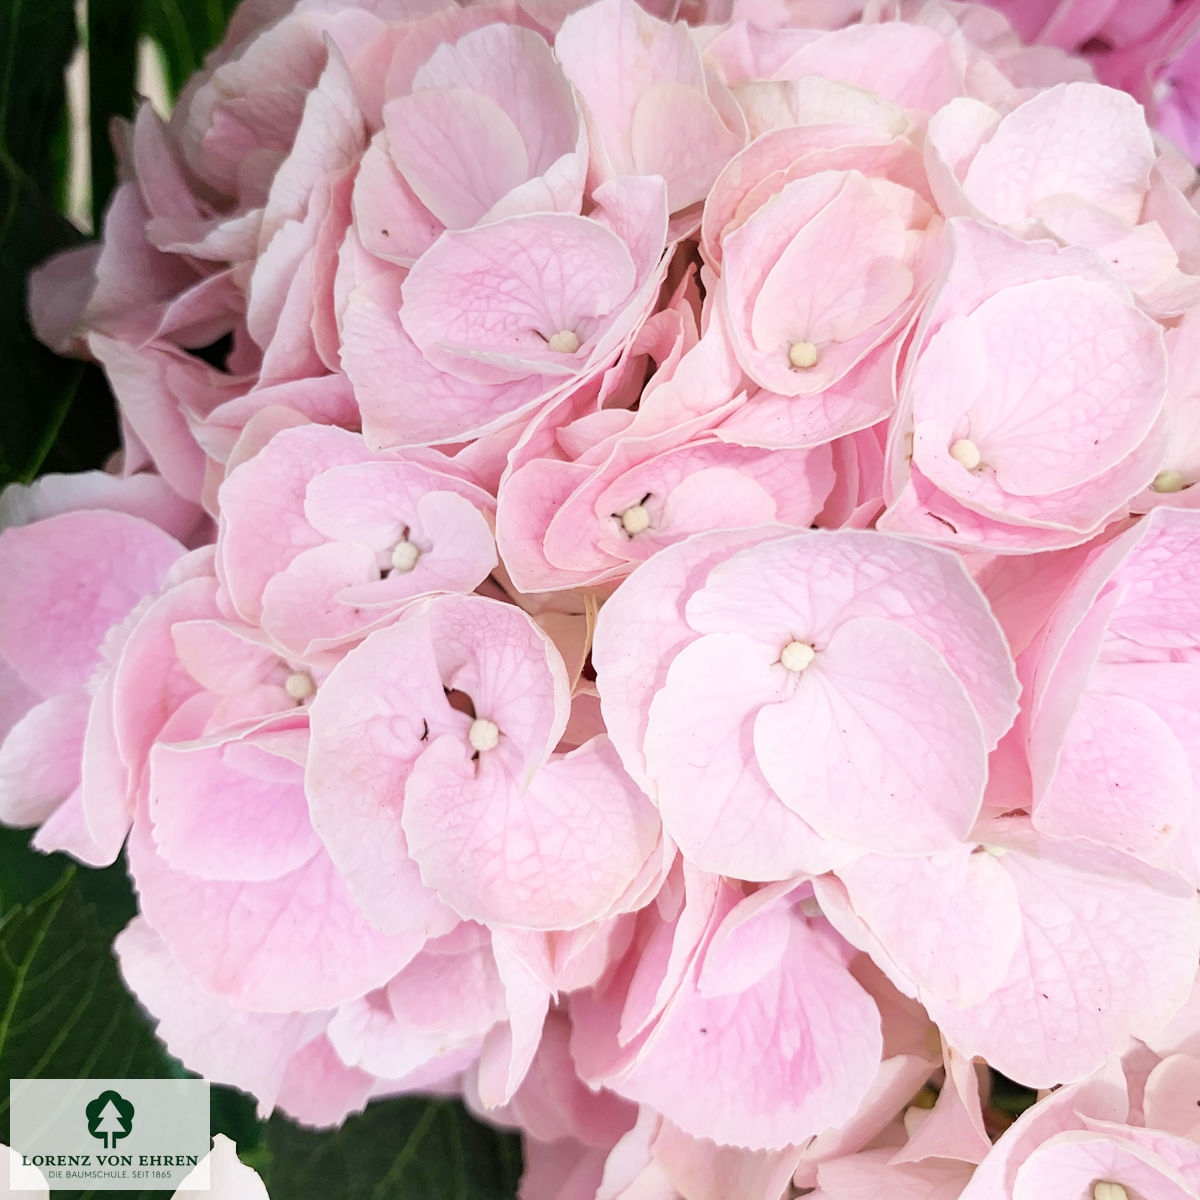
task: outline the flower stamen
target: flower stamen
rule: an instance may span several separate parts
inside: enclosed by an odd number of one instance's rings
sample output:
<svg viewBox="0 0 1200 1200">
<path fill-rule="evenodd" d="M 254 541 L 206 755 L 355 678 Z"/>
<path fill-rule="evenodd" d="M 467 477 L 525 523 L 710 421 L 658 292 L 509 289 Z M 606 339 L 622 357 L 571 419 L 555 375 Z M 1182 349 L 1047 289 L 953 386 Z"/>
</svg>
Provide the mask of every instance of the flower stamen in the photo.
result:
<svg viewBox="0 0 1200 1200">
<path fill-rule="evenodd" d="M 476 718 L 472 723 L 468 732 L 468 741 L 474 750 L 481 753 L 495 748 L 499 744 L 500 730 L 495 723 L 485 718 Z"/>
<path fill-rule="evenodd" d="M 973 471 L 981 465 L 982 460 L 980 451 L 976 444 L 969 439 L 963 438 L 952 443 L 949 449 L 950 456 L 968 471 Z"/>
<path fill-rule="evenodd" d="M 810 644 L 796 640 L 792 640 L 784 646 L 779 661 L 784 668 L 795 673 L 799 673 L 806 669 L 815 657 L 815 648 Z"/>
<path fill-rule="evenodd" d="M 811 368 L 818 363 L 818 349 L 813 343 L 806 341 L 799 341 L 789 345 L 788 360 L 792 368 L 804 370 Z"/>
<path fill-rule="evenodd" d="M 391 555 L 392 569 L 400 573 L 407 573 L 414 569 L 421 554 L 420 547 L 406 539 L 399 542 L 393 549 Z"/>
<path fill-rule="evenodd" d="M 299 702 L 311 697 L 316 692 L 316 686 L 311 674 L 307 671 L 299 670 L 289 674 L 284 683 L 284 689 L 290 697 Z"/>
</svg>

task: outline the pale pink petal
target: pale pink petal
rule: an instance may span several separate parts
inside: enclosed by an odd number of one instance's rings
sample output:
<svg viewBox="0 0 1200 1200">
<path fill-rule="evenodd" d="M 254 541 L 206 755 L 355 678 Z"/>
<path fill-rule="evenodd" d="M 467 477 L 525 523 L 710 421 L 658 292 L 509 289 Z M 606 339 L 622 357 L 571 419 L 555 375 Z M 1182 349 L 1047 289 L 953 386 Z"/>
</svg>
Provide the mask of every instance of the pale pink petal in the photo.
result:
<svg viewBox="0 0 1200 1200">
<path fill-rule="evenodd" d="M 1200 1060 L 1186 1054 L 1176 1054 L 1163 1059 L 1151 1072 L 1146 1082 L 1143 1103 L 1147 1125 L 1195 1143 L 1200 1130 Z"/>
<path fill-rule="evenodd" d="M 885 1149 L 869 1151 L 821 1165 L 818 1172 L 819 1187 L 812 1193 L 813 1200 L 876 1200 L 885 1195 L 891 1200 L 956 1200 L 971 1177 L 971 1167 L 966 1164 L 932 1159 L 919 1163 L 891 1165 L 891 1152 Z"/>
<path fill-rule="evenodd" d="M 174 867 L 202 879 L 255 881 L 275 879 L 304 865 L 319 852 L 321 844 L 310 824 L 301 767 L 248 743 L 230 743 L 193 749 L 160 743 L 150 753 L 149 808 L 157 851 Z"/>
<path fill-rule="evenodd" d="M 294 1120 L 310 1127 L 339 1127 L 350 1114 L 362 1111 L 378 1086 L 374 1077 L 359 1069 L 345 1064 L 335 1051 L 327 1036 L 322 1035 L 304 1044 L 289 1063 L 280 1087 L 277 1106 Z"/>
<path fill-rule="evenodd" d="M 1087 1189 L 1097 1180 L 1111 1181 L 1124 1188 L 1128 1195 L 1153 1196 L 1157 1200 L 1192 1200 L 1196 1192 L 1165 1163 L 1150 1161 L 1134 1147 L 1103 1135 L 1067 1132 L 1061 1135 L 1049 1145 L 1039 1148 L 1018 1170 L 1012 1193 L 1013 1200 L 1039 1200 L 1048 1195 L 1067 1195 Z M 1189 1147 L 1195 1157 L 1195 1147 Z"/>
<path fill-rule="evenodd" d="M 690 862 L 715 873 L 755 880 L 786 878 L 800 872 L 821 873 L 855 852 L 820 838 L 802 818 L 783 804 L 772 790 L 752 753 L 755 714 L 780 697 L 784 684 L 753 642 L 734 634 L 711 634 L 683 648 L 673 659 L 663 687 L 651 703 L 644 741 L 645 760 L 665 827 Z"/>
<path fill-rule="evenodd" d="M 1033 816 L 1038 829 L 1055 836 L 1083 836 L 1151 861 L 1163 861 L 1161 857 L 1191 813 L 1193 781 L 1187 757 L 1170 728 L 1154 711 L 1136 700 L 1089 691 L 1081 697 L 1062 744 L 1056 771 L 1046 791 L 1038 797 Z"/>
<path fill-rule="evenodd" d="M 856 913 L 886 948 L 891 958 L 915 984 L 919 999 L 940 995 L 966 1007 L 986 1000 L 1003 982 L 1021 936 L 1021 919 L 1016 886 L 995 857 L 968 844 L 931 859 L 866 856 L 836 869 Z"/>
<path fill-rule="evenodd" d="M 783 801 L 827 838 L 879 852 L 922 853 L 947 848 L 965 836 L 977 816 L 985 782 L 985 751 L 978 719 L 966 692 L 939 655 L 918 635 L 879 618 L 861 617 L 842 624 L 800 678 L 791 695 L 762 709 L 754 722 L 754 751 L 764 774 Z"/>
<path fill-rule="evenodd" d="M 1059 194 L 1075 194 L 1102 206 L 1131 225 L 1139 219 L 1154 159 L 1154 145 L 1140 105 L 1122 92 L 1090 83 L 1066 83 L 1038 94 L 1006 117 L 972 161 L 963 184 L 968 195 L 989 217 L 1008 224 L 1030 215 L 1038 199 Z"/>
<path fill-rule="evenodd" d="M 84 736 L 91 699 L 83 689 L 77 688 L 56 695 L 32 707 L 7 733 L 0 745 L 0 820 L 13 827 L 36 825 L 47 818 L 61 802 L 79 787 Z"/>
<path fill-rule="evenodd" d="M 510 118 L 495 102 L 473 91 L 446 88 L 416 92 L 390 101 L 384 108 L 390 155 L 419 200 L 443 226 L 458 229 L 472 226 L 500 199 L 529 176 L 530 165 L 522 135 Z"/>
<path fill-rule="evenodd" d="M 182 546 L 156 525 L 123 513 L 100 511 L 67 512 L 28 526 L 6 529 L 0 536 L 0 653 L 14 666 L 26 682 L 45 696 L 83 683 L 99 659 L 100 646 L 105 634 L 145 595 L 156 590 L 171 564 L 182 554 Z"/>
<path fill-rule="evenodd" d="M 400 933 L 443 926 L 449 914 L 420 882 L 417 865 L 411 860 L 400 822 L 404 787 L 413 764 L 426 747 L 426 740 L 461 726 L 466 719 L 448 705 L 430 638 L 428 617 L 375 633 L 341 662 L 322 684 L 309 709 L 312 733 L 305 782 L 313 825 L 354 897 L 377 928 Z M 395 686 L 399 672 L 404 686 Z"/>
<path fill-rule="evenodd" d="M 148 822 L 135 821 L 129 843 L 129 861 L 145 918 L 169 945 L 182 966 L 208 989 L 243 1007 L 280 1013 L 332 1007 L 383 983 L 417 952 L 425 940 L 423 933 L 391 938 L 374 930 L 355 906 L 328 856 L 319 853 L 298 869 L 268 882 L 204 881 L 173 869 L 155 853 Z"/>
<path fill-rule="evenodd" d="M 996 1069 L 1032 1087 L 1080 1080 L 1124 1047 L 1130 1035 L 1152 1037 L 1163 1028 L 1188 996 L 1200 927 L 1194 892 L 1175 877 L 1148 869 L 1133 859 L 1081 842 L 1055 842 L 1030 836 L 1016 820 L 995 822 L 979 835 L 1007 851 L 999 860 L 1015 884 L 1023 918 L 1023 935 L 1003 986 L 973 1009 L 931 1002 L 929 1008 L 949 1042 L 966 1055 L 983 1054 Z"/>
<path fill-rule="evenodd" d="M 613 1086 L 619 1093 L 655 1107 L 686 1133 L 753 1149 L 779 1149 L 850 1117 L 865 1094 L 880 1061 L 878 1014 L 873 1003 L 818 936 L 801 920 L 791 916 L 785 955 L 747 989 L 707 998 L 693 986 L 684 988 L 669 1006 L 644 1052 Z M 755 915 L 731 914 L 729 921 L 774 919 L 769 909 Z"/>
<path fill-rule="evenodd" d="M 552 759 L 529 779 L 516 774 L 525 764 L 491 749 L 478 752 L 474 763 L 469 748 L 453 737 L 436 741 L 419 758 L 406 785 L 403 824 L 412 856 L 421 868 L 422 881 L 464 918 L 531 928 L 569 929 L 606 916 L 638 873 L 657 842 L 660 828 L 650 804 L 624 773 L 607 738 L 594 739 L 566 756 Z"/>
<path fill-rule="evenodd" d="M 252 1093 L 267 1111 L 274 1105 L 287 1065 L 300 1046 L 320 1034 L 328 1020 L 328 1013 L 260 1013 L 247 1011 L 203 989 L 176 961 L 165 941 L 139 916 L 116 937 L 114 948 L 124 981 L 156 1022 L 156 1032 L 169 1051 L 188 1067 L 216 1083 L 238 1086 Z"/>
</svg>

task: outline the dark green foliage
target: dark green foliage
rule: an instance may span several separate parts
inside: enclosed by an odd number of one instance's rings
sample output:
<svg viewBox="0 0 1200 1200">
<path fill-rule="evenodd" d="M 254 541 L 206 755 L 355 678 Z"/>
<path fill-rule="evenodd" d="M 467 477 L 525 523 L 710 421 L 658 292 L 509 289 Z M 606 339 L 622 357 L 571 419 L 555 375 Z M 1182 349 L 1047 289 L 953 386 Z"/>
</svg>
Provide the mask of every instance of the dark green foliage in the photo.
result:
<svg viewBox="0 0 1200 1200">
<path fill-rule="evenodd" d="M 3 374 L 0 386 L 0 483 L 30 479 L 44 469 L 78 469 L 100 461 L 116 444 L 111 402 L 99 372 L 78 362 L 57 358 L 35 341 L 25 319 L 26 276 L 33 267 L 55 251 L 81 240 L 78 231 L 58 212 L 65 192 L 67 126 L 64 72 L 78 42 L 73 0 L 5 0 L 0 20 L 0 351 Z"/>
<path fill-rule="evenodd" d="M 230 15 L 236 6 L 236 0 L 143 0 L 143 30 L 160 46 L 170 88 L 175 94 L 201 66 L 207 51 L 221 40 Z"/>
<path fill-rule="evenodd" d="M 92 873 L 59 856 L 42 859 L 20 845 L 20 836 L 5 830 L 0 852 L 3 886 L 0 896 L 0 1062 L 4 1079 L 50 1077 L 163 1077 L 172 1073 L 170 1060 L 120 979 L 110 944 L 127 904 L 128 886 L 122 865 Z M 8 1087 L 0 1095 L 0 1140 L 8 1141 Z"/>
<path fill-rule="evenodd" d="M 521 1169 L 519 1142 L 514 1135 L 500 1134 L 473 1121 L 456 1101 L 404 1098 L 372 1103 L 363 1114 L 349 1119 L 337 1133 L 308 1131 L 276 1116 L 269 1122 L 261 1151 L 246 1157 L 260 1171 L 272 1196 L 297 1200 L 505 1200 L 514 1196 Z"/>
</svg>

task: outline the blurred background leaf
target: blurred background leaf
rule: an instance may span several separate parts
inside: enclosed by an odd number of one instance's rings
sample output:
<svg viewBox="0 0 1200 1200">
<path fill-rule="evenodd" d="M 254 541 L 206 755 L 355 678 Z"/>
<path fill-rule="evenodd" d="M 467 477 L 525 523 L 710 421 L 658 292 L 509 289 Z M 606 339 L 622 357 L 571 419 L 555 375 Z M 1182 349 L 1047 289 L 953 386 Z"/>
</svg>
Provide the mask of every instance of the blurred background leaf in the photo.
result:
<svg viewBox="0 0 1200 1200">
<path fill-rule="evenodd" d="M 519 1139 L 475 1123 L 458 1102 L 411 1097 L 372 1102 L 364 1113 L 350 1118 L 338 1131 L 313 1132 L 274 1116 L 267 1127 L 261 1156 L 245 1156 L 260 1171 L 272 1197 L 290 1200 L 507 1200 L 515 1195 L 521 1169 Z"/>
<path fill-rule="evenodd" d="M 236 0 L 142 0 L 143 33 L 157 45 L 161 57 L 170 96 L 176 96 L 193 73 L 199 70 L 209 49 L 221 40 L 230 16 L 236 6 Z"/>
<path fill-rule="evenodd" d="M 73 0 L 6 0 L 0 20 L 0 257 L 5 269 L 0 275 L 0 362 L 4 363 L 3 403 L 0 407 L 0 483 L 29 479 L 44 469 L 75 469 L 101 460 L 116 444 L 112 402 L 100 372 L 83 364 L 58 358 L 35 342 L 25 317 L 26 273 L 54 251 L 81 241 L 81 234 L 63 215 L 67 199 L 69 126 L 64 72 L 75 51 L 79 35 Z"/>
</svg>

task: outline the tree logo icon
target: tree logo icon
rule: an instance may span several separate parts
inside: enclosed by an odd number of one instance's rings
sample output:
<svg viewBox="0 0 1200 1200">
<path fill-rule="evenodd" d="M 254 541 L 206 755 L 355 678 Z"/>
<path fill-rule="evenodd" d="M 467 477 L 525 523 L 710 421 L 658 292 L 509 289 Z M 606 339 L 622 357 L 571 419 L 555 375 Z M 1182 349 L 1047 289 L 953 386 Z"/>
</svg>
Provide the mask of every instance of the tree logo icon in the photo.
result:
<svg viewBox="0 0 1200 1200">
<path fill-rule="evenodd" d="M 113 1150 L 116 1141 L 129 1135 L 132 1129 L 135 1106 L 114 1090 L 106 1090 L 85 1106 L 85 1112 L 89 1132 L 93 1137 L 102 1140 L 106 1149 Z"/>
</svg>

